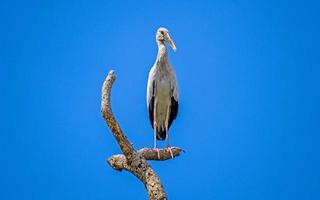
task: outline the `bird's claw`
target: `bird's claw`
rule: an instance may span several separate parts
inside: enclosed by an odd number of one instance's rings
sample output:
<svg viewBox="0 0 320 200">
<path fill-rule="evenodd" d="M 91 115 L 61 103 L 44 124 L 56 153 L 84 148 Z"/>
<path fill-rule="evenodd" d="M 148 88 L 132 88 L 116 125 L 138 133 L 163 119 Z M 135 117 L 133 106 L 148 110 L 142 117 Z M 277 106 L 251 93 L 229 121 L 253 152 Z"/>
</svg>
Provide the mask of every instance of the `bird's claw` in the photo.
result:
<svg viewBox="0 0 320 200">
<path fill-rule="evenodd" d="M 167 147 L 168 151 L 169 150 L 171 157 L 172 158 L 174 158 L 173 154 L 172 149 L 171 147 Z"/>
<path fill-rule="evenodd" d="M 160 159 L 160 152 L 158 148 L 153 148 L 157 151 L 157 155 L 159 161 Z"/>
</svg>

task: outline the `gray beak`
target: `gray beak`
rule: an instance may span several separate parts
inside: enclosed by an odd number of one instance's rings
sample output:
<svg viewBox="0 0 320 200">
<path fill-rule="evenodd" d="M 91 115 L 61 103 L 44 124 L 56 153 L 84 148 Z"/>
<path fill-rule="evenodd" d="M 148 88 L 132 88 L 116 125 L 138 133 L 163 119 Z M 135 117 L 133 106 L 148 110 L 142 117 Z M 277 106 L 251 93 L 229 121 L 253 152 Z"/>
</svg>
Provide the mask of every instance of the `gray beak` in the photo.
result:
<svg viewBox="0 0 320 200">
<path fill-rule="evenodd" d="M 165 37 L 165 41 L 167 41 L 169 45 L 174 51 L 175 53 L 177 49 L 174 43 L 170 37 L 168 33 Z"/>
</svg>

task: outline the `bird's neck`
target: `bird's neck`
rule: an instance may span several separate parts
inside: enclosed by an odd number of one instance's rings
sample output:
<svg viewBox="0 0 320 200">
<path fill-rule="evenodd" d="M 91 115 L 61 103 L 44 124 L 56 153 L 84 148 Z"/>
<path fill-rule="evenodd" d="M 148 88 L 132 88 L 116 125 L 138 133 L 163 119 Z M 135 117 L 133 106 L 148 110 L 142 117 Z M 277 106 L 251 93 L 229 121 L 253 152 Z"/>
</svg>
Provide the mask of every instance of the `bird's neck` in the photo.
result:
<svg viewBox="0 0 320 200">
<path fill-rule="evenodd" d="M 168 63 L 168 57 L 166 48 L 163 41 L 159 40 L 157 40 L 158 48 L 158 52 L 157 56 L 156 63 Z M 164 66 L 166 65 L 161 65 Z"/>
</svg>

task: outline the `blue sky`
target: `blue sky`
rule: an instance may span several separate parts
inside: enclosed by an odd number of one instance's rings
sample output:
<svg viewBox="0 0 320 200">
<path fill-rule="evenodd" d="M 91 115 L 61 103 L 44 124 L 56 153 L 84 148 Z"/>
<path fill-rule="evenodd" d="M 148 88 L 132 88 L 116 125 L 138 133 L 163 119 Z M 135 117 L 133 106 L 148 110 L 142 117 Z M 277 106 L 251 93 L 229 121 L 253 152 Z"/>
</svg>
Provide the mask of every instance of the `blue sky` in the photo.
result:
<svg viewBox="0 0 320 200">
<path fill-rule="evenodd" d="M 111 199 L 147 199 L 147 194 L 143 185 L 130 173 L 113 171 L 106 163 L 108 156 L 121 152 L 100 115 L 100 93 L 103 80 L 110 69 L 114 69 L 118 77 L 113 89 L 112 102 L 114 112 L 120 124 L 135 147 L 140 148 L 153 145 L 153 134 L 147 114 L 145 96 L 148 72 L 153 64 L 157 53 L 155 38 L 156 29 L 162 26 L 168 28 L 178 49 L 176 53 L 169 51 L 170 60 L 177 73 L 180 89 L 180 108 L 178 116 L 171 128 L 171 144 L 184 148 L 186 153 L 176 159 L 164 162 L 150 162 L 161 178 L 170 199 L 253 199 L 320 199 L 320 139 L 319 44 L 319 3 L 308 1 L 190 1 L 186 2 L 158 1 L 79 1 L 1 1 L 0 6 L 0 87 L 1 91 L 0 198 L 5 200 L 26 199 L 62 199 L 94 200 Z"/>
</svg>

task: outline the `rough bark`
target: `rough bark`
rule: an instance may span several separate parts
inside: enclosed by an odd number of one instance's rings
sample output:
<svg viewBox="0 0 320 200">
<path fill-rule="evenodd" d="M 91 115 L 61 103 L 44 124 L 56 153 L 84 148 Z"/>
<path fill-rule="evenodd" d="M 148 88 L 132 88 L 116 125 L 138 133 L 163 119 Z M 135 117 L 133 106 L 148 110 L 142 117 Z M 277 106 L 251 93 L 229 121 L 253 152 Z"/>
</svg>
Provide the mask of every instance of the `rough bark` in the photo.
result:
<svg viewBox="0 0 320 200">
<path fill-rule="evenodd" d="M 133 174 L 142 181 L 145 186 L 147 190 L 148 194 L 150 200 L 163 200 L 168 199 L 163 186 L 159 178 L 147 161 L 148 160 L 157 160 L 161 161 L 173 158 L 180 155 L 183 149 L 176 147 L 171 147 L 172 156 L 168 148 L 162 149 L 156 149 L 144 148 L 136 151 L 129 141 L 126 136 L 121 129 L 114 116 L 112 112 L 110 101 L 111 88 L 116 78 L 114 71 L 111 70 L 108 74 L 103 84 L 102 90 L 101 109 L 102 115 L 116 140 L 123 154 L 115 155 L 111 156 L 108 160 L 108 163 L 113 169 L 121 171 L 122 170 L 126 170 Z"/>
</svg>

